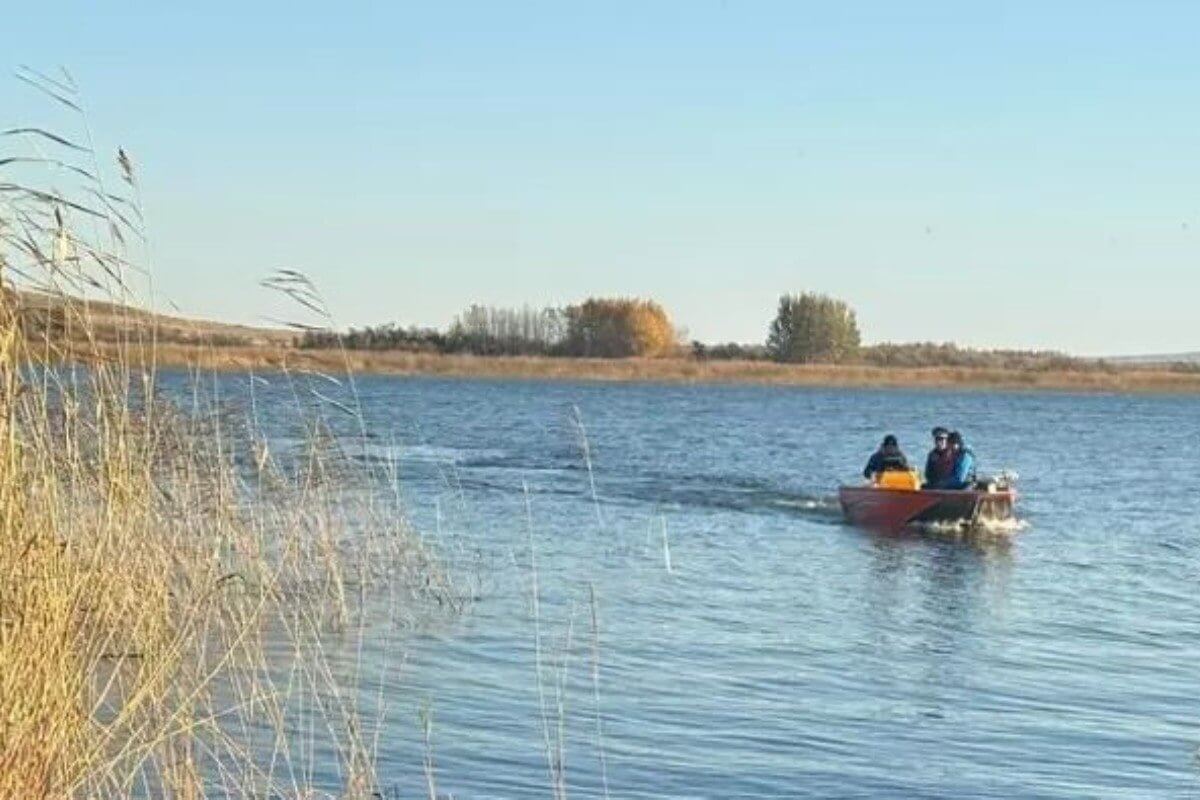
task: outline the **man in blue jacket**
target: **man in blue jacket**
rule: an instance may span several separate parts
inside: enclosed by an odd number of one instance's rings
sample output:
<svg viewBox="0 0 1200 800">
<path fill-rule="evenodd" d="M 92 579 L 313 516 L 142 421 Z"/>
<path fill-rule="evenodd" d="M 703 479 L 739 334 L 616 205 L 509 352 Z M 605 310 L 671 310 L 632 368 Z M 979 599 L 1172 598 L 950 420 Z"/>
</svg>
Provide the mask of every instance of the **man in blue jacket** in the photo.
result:
<svg viewBox="0 0 1200 800">
<path fill-rule="evenodd" d="M 953 430 L 948 437 L 948 442 L 955 454 L 953 472 L 941 488 L 960 490 L 972 488 L 976 481 L 976 461 L 974 453 L 966 444 L 959 432 Z"/>
</svg>

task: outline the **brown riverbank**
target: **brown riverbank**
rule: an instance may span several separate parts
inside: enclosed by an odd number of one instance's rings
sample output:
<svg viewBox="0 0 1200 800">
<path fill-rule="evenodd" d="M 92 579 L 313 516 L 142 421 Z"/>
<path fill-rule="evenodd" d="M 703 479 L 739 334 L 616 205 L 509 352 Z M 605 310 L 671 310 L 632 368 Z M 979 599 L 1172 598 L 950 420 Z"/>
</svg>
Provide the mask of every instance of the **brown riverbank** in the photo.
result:
<svg viewBox="0 0 1200 800">
<path fill-rule="evenodd" d="M 1113 368 L 1108 370 L 1052 371 L 957 367 L 879 367 L 867 365 L 793 365 L 756 361 L 700 361 L 683 358 L 647 359 L 590 359 L 453 355 L 384 351 L 307 350 L 277 346 L 212 346 L 165 343 L 158 347 L 157 361 L 161 365 L 223 371 L 307 370 L 335 374 L 348 370 L 364 374 L 416 375 L 517 379 L 687 383 L 754 384 L 867 387 L 946 387 L 1144 393 L 1200 393 L 1200 373 L 1148 368 Z"/>
</svg>

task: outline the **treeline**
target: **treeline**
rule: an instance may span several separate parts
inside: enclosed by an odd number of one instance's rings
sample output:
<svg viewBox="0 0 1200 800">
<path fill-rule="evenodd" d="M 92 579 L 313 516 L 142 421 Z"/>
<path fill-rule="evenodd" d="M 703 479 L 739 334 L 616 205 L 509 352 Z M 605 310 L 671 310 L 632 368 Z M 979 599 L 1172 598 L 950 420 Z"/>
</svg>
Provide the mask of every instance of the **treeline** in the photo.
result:
<svg viewBox="0 0 1200 800">
<path fill-rule="evenodd" d="M 446 330 L 390 325 L 352 329 L 343 333 L 311 330 L 298 342 L 301 348 L 343 347 L 354 350 L 392 350 L 483 355 L 588 357 L 673 356 L 703 360 L 773 361 L 785 363 L 847 363 L 900 368 L 940 367 L 981 368 L 1042 372 L 1112 372 L 1122 368 L 1111 362 L 1044 351 L 967 349 L 950 343 L 889 343 L 863 345 L 855 311 L 844 301 L 815 293 L 783 294 L 762 344 L 681 342 L 666 310 L 655 301 L 626 298 L 592 298 L 573 306 L 511 309 L 473 305 L 460 314 Z M 1195 364 L 1177 364 L 1165 368 L 1191 372 L 1200 370 Z"/>
<path fill-rule="evenodd" d="M 460 314 L 446 330 L 388 325 L 353 328 L 346 332 L 308 331 L 300 338 L 299 347 L 306 349 L 341 347 L 354 350 L 395 350 L 415 352 L 466 353 L 481 355 L 592 357 L 618 358 L 635 356 L 656 357 L 676 354 L 678 333 L 665 309 L 654 301 L 631 298 L 591 298 L 580 304 L 564 307 L 506 309 L 473 305 Z"/>
<path fill-rule="evenodd" d="M 299 338 L 297 346 L 302 349 L 329 349 L 341 347 L 352 350 L 371 350 L 382 351 L 395 350 L 417 352 L 454 352 L 446 347 L 446 335 L 435 329 L 412 326 L 407 328 L 391 324 L 367 326 L 361 328 L 351 328 L 345 332 L 337 332 L 323 329 L 307 330 Z"/>
<path fill-rule="evenodd" d="M 565 337 L 565 316 L 563 310 L 551 308 L 537 309 L 526 307 L 519 309 L 494 308 L 472 305 L 455 319 L 447 330 L 389 324 L 350 329 L 344 333 L 324 330 L 306 331 L 298 345 L 305 350 L 342 347 L 352 350 L 464 353 L 483 355 L 549 355 L 561 346 Z"/>
<path fill-rule="evenodd" d="M 987 368 L 1026 371 L 1116 371 L 1116 366 L 1102 360 L 1078 358 L 1055 352 L 1039 351 L 969 349 L 948 343 L 885 343 L 867 346 L 862 345 L 855 311 L 843 301 L 813 292 L 781 296 L 774 319 L 769 327 L 765 345 L 747 345 L 731 344 L 706 346 L 698 342 L 691 343 L 694 357 L 710 359 L 767 360 L 790 363 L 851 363 L 885 367 L 936 367 Z"/>
<path fill-rule="evenodd" d="M 910 368 L 930 367 L 977 368 L 1035 371 L 1112 372 L 1120 368 L 1117 364 L 1099 359 L 1078 358 L 1051 351 L 989 350 L 964 348 L 951 343 L 887 343 L 859 346 L 855 359 L 845 362 L 883 367 Z M 777 360 L 766 345 L 730 343 L 710 345 L 693 340 L 689 356 L 698 360 L 765 361 Z M 1200 372 L 1200 364 L 1181 362 L 1153 365 L 1176 372 Z"/>
<path fill-rule="evenodd" d="M 1115 372 L 1118 368 L 1110 362 L 1099 359 L 1080 358 L 1053 351 L 985 350 L 963 348 L 951 343 L 926 343 L 884 343 L 862 348 L 860 359 L 863 363 L 884 367 L 924 367 L 933 366 L 967 368 L 985 368 L 1027 371 Z"/>
</svg>

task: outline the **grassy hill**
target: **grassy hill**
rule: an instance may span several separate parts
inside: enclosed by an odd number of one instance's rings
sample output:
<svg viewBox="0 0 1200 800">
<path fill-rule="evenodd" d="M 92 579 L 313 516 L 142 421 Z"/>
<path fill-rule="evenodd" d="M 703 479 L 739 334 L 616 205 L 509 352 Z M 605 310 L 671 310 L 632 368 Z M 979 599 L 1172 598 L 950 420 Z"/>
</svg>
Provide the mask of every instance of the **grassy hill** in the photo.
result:
<svg viewBox="0 0 1200 800">
<path fill-rule="evenodd" d="M 23 291 L 17 294 L 20 312 L 32 330 L 48 330 L 67 339 L 83 336 L 85 317 L 88 324 L 86 329 L 95 341 L 116 343 L 138 335 L 153 333 L 159 343 L 205 347 L 259 347 L 268 348 L 291 347 L 297 338 L 295 332 L 285 329 L 249 326 L 168 315 L 105 301 L 71 298 L 39 292 Z"/>
</svg>

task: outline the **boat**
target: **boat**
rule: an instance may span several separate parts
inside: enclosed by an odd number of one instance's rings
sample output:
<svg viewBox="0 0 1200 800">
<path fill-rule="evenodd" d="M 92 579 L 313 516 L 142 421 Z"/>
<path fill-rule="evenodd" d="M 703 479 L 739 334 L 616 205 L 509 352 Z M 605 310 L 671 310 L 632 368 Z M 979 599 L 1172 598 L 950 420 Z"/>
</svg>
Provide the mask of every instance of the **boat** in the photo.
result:
<svg viewBox="0 0 1200 800">
<path fill-rule="evenodd" d="M 962 490 L 921 489 L 919 477 L 900 478 L 908 473 L 884 474 L 885 480 L 875 484 L 860 486 L 843 486 L 839 488 L 839 501 L 846 520 L 854 525 L 896 533 L 908 526 L 933 523 L 959 523 L 971 525 L 989 521 L 1011 519 L 1017 495 L 1010 482 L 1002 478 L 977 481 L 971 488 Z"/>
</svg>

